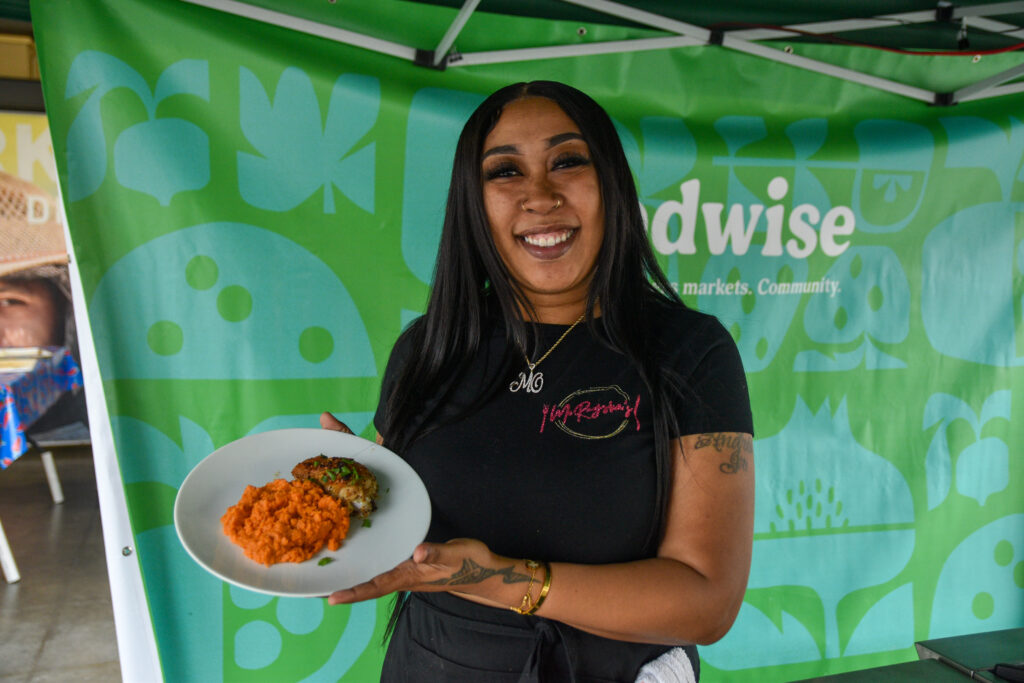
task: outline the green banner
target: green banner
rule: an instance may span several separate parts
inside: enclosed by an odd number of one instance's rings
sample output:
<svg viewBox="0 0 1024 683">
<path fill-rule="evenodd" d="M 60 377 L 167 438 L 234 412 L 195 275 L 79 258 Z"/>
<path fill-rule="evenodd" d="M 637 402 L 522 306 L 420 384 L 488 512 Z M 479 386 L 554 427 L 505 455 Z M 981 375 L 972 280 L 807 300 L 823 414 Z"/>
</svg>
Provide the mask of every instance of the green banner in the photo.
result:
<svg viewBox="0 0 1024 683">
<path fill-rule="evenodd" d="M 163 0 L 121 0 L 117 4 L 34 2 L 32 9 L 60 183 L 98 356 L 136 547 L 165 680 L 368 681 L 379 674 L 386 603 L 329 609 L 322 600 L 280 599 L 231 587 L 200 570 L 180 546 L 170 519 L 175 492 L 188 471 L 213 449 L 247 434 L 278 427 L 315 426 L 317 413 L 330 409 L 368 438 L 384 365 L 397 334 L 425 306 L 456 138 L 467 115 L 486 94 L 512 81 L 558 79 L 594 95 L 618 124 L 661 266 L 689 304 L 718 316 L 735 338 L 747 370 L 755 420 L 757 483 L 753 566 L 745 601 L 730 635 L 702 650 L 702 681 L 788 680 L 916 659 L 915 640 L 1024 626 L 1024 457 L 1019 405 L 1024 391 L 1024 175 L 1024 127 L 1021 95 L 938 108 L 774 63 L 709 47 L 430 70 L 393 58 L 182 3 Z M 875 67 L 946 87 L 1013 66 L 1011 57 L 919 58 L 861 49 L 806 45 L 799 50 L 827 61 Z M 443 34 L 453 10 L 383 1 L 371 17 L 395 23 L 388 32 Z M 575 23 L 481 15 L 483 28 L 530 40 L 574 40 Z M 596 25 L 587 40 L 612 40 L 637 31 Z"/>
</svg>

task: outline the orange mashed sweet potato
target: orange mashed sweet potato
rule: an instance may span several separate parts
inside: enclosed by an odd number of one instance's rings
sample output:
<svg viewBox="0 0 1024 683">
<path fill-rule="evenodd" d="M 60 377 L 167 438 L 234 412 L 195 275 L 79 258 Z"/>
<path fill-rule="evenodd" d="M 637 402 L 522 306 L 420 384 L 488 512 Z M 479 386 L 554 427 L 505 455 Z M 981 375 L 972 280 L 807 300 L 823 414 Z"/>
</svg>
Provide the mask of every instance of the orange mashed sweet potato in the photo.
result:
<svg viewBox="0 0 1024 683">
<path fill-rule="evenodd" d="M 262 487 L 247 486 L 239 502 L 228 509 L 221 519 L 224 532 L 232 541 L 241 547 L 248 558 L 267 566 L 281 562 L 303 562 L 319 552 L 326 543 L 329 550 L 338 550 L 349 529 L 349 512 L 345 506 L 312 481 L 276 479 Z"/>
</svg>

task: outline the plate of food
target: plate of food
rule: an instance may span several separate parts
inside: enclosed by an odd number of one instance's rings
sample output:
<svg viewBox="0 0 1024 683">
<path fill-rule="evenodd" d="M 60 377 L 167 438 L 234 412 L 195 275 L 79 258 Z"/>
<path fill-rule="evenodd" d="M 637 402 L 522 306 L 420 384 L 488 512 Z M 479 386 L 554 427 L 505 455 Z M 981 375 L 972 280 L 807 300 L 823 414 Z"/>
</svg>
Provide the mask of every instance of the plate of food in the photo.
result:
<svg viewBox="0 0 1024 683">
<path fill-rule="evenodd" d="M 330 430 L 297 428 L 268 431 L 247 436 L 222 446 L 198 463 L 182 482 L 174 504 L 174 522 L 181 543 L 197 563 L 216 576 L 235 585 L 271 595 L 293 597 L 322 597 L 365 581 L 403 562 L 425 537 L 431 518 L 430 502 L 423 482 L 407 463 L 388 449 L 359 437 Z"/>
</svg>

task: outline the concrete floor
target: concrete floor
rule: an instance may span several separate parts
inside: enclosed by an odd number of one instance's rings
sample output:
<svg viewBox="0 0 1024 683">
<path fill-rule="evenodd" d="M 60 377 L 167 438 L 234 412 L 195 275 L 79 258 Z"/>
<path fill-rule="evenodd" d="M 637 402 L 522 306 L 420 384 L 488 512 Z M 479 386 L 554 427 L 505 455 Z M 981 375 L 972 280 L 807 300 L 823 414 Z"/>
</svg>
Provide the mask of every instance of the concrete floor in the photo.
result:
<svg viewBox="0 0 1024 683">
<path fill-rule="evenodd" d="M 66 502 L 53 504 L 39 455 L 31 451 L 0 473 L 0 517 L 21 576 L 19 583 L 7 584 L 0 575 L 0 683 L 106 682 L 121 681 L 92 457 L 89 449 L 67 449 L 55 452 L 55 459 Z"/>
</svg>

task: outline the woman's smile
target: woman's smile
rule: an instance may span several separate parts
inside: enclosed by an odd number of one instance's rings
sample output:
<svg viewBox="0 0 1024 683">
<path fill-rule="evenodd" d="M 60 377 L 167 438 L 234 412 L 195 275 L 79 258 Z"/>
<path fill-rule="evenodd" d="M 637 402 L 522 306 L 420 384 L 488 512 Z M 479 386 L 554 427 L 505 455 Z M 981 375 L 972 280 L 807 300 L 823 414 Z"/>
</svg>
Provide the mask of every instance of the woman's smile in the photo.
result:
<svg viewBox="0 0 1024 683">
<path fill-rule="evenodd" d="M 559 258 L 572 246 L 572 242 L 579 229 L 567 228 L 558 230 L 551 230 L 545 229 L 541 231 L 524 234 L 519 237 L 527 251 L 536 258 L 549 260 Z"/>
<path fill-rule="evenodd" d="M 582 312 L 604 236 L 604 212 L 598 177 L 590 156 L 590 150 L 575 122 L 554 101 L 538 97 L 528 97 L 510 102 L 485 140 L 482 160 L 483 198 L 490 229 L 495 246 L 512 277 L 522 290 L 540 318 L 555 322 L 565 319 L 572 321 Z"/>
</svg>

